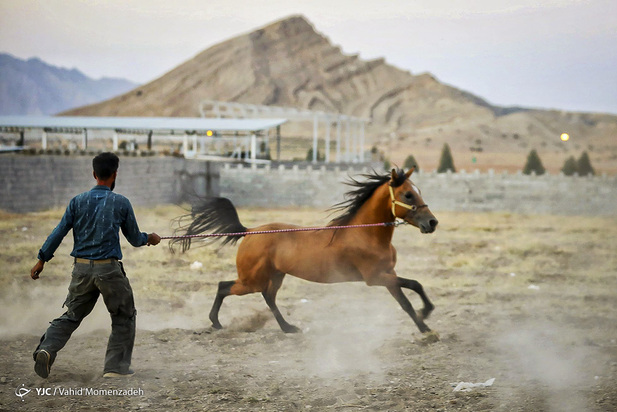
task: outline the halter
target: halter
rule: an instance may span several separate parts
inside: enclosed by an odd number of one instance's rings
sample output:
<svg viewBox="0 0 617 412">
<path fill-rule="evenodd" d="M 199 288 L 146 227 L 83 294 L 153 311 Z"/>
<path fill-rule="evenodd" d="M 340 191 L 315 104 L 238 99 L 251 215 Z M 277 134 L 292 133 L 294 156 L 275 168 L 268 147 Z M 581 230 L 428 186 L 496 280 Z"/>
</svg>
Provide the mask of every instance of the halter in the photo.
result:
<svg viewBox="0 0 617 412">
<path fill-rule="evenodd" d="M 389 188 L 392 204 L 392 213 L 395 218 L 397 217 L 395 212 L 395 208 L 397 205 L 405 208 L 413 212 L 417 211 L 419 208 L 428 207 L 426 204 L 418 205 L 419 206 L 414 205 L 410 205 L 396 200 L 394 196 L 394 192 L 392 186 L 388 186 Z"/>
</svg>

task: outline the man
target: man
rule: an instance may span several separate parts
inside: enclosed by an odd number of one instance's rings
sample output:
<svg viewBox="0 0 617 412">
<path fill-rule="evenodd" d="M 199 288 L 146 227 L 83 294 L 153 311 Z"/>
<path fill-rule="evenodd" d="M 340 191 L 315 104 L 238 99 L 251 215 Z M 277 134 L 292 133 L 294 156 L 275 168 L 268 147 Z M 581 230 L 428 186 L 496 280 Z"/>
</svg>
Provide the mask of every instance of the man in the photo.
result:
<svg viewBox="0 0 617 412">
<path fill-rule="evenodd" d="M 113 193 L 119 161 L 114 153 L 101 153 L 93 159 L 93 176 L 98 184 L 89 191 L 76 196 L 70 202 L 60 222 L 40 249 L 37 262 L 31 270 L 31 276 L 35 281 L 43 270 L 45 262 L 49 261 L 67 233 L 73 229 L 74 246 L 71 255 L 75 260 L 69 291 L 65 303 L 67 310 L 63 315 L 51 322 L 34 353 L 35 372 L 43 378 L 47 378 L 58 351 L 63 348 L 73 332 L 93 309 L 98 298 L 101 294 L 112 319 L 112 331 L 109 338 L 104 367 L 104 377 L 130 376 L 134 373 L 130 368 L 135 332 L 135 310 L 132 290 L 121 262 L 122 255 L 119 240 L 119 229 L 133 247 L 157 245 L 161 238 L 155 233 L 148 234 L 140 232 L 130 201 L 123 196 Z"/>
</svg>

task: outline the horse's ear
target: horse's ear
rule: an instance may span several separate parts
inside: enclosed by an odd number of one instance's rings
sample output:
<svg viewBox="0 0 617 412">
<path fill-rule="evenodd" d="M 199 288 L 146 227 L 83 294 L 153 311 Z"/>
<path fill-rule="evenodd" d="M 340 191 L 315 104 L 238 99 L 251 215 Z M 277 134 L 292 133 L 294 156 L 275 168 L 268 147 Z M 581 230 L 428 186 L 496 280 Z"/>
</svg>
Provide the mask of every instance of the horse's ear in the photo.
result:
<svg viewBox="0 0 617 412">
<path fill-rule="evenodd" d="M 415 169 L 415 166 L 413 167 L 407 172 L 405 174 L 406 179 L 407 179 L 411 176 Z"/>
<path fill-rule="evenodd" d="M 397 170 L 394 167 L 391 172 L 391 182 L 395 182 L 397 180 L 398 176 Z"/>
</svg>

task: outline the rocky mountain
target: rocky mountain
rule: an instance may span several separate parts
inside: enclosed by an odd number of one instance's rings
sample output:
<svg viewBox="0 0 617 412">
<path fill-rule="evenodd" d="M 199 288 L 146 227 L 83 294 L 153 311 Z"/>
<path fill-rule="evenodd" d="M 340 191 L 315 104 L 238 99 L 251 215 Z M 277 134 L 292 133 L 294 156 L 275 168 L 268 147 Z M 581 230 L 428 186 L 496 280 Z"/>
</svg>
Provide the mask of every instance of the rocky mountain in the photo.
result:
<svg viewBox="0 0 617 412">
<path fill-rule="evenodd" d="M 345 54 L 320 33 L 302 16 L 293 16 L 211 47 L 156 80 L 107 101 L 65 112 L 72 115 L 120 116 L 198 116 L 198 104 L 203 99 L 241 102 L 337 112 L 371 118 L 373 122 L 366 133 L 368 140 L 393 161 L 401 164 L 407 154 L 412 153 L 421 165 L 434 164 L 444 143 L 451 145 L 458 168 L 522 168 L 527 153 L 534 147 L 559 169 L 567 154 L 590 150 L 594 166 L 601 170 L 617 163 L 617 145 L 614 138 L 617 133 L 617 116 L 611 115 L 497 107 L 470 93 L 442 83 L 429 73 L 414 74 L 390 65 L 383 59 L 365 61 L 354 55 Z M 573 138 L 565 145 L 558 137 L 566 131 Z"/>
<path fill-rule="evenodd" d="M 111 78 L 104 78 L 97 80 L 92 79 L 75 69 L 70 70 L 49 65 L 37 58 L 32 58 L 26 61 L 1 52 L 0 57 L 0 115 L 46 115 L 55 114 L 68 109 L 85 105 L 104 100 L 132 89 L 138 85 L 127 80 Z"/>
</svg>

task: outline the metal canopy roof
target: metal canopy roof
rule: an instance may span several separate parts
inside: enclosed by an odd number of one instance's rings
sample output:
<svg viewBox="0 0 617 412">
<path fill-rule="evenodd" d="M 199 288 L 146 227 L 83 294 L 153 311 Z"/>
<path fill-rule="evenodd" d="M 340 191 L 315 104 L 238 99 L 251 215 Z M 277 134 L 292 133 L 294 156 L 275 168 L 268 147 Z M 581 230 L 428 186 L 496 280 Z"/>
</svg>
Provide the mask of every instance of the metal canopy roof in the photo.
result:
<svg viewBox="0 0 617 412">
<path fill-rule="evenodd" d="M 149 130 L 182 130 L 187 131 L 200 130 L 225 131 L 240 131 L 251 132 L 271 129 L 285 123 L 287 119 L 237 119 L 165 117 L 75 117 L 53 116 L 0 116 L 0 127 L 29 128 L 89 129 L 98 129 Z"/>
</svg>

